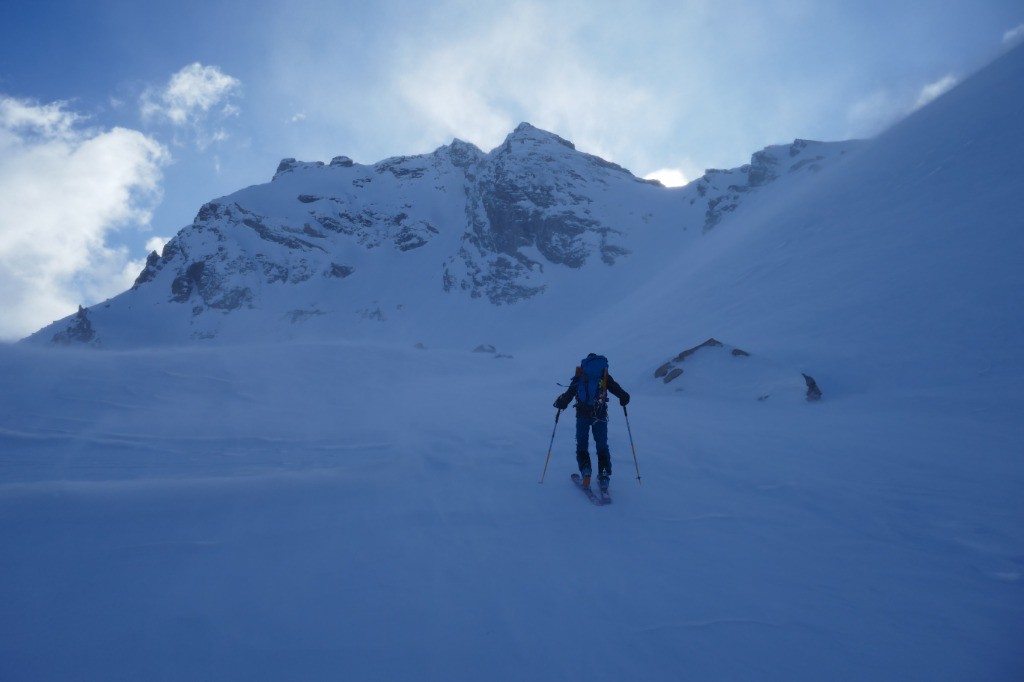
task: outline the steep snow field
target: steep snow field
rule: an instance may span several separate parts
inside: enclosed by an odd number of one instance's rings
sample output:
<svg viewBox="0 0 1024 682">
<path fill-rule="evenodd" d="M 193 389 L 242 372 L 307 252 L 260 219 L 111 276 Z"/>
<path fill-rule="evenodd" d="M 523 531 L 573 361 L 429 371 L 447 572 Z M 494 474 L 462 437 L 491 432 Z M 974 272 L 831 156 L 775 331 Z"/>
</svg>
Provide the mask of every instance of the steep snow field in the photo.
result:
<svg viewBox="0 0 1024 682">
<path fill-rule="evenodd" d="M 487 339 L 510 359 L 449 344 L 414 349 L 410 336 L 388 342 L 321 341 L 108 351 L 12 346 L 0 347 L 0 539 L 0 679 L 152 679 L 1019 680 L 1024 674 L 1024 427 L 1021 423 L 1024 337 L 1020 158 L 1024 157 L 1024 49 L 1017 49 L 814 181 L 750 203 L 659 272 L 637 271 L 633 287 L 587 301 L 604 316 L 539 308 L 530 333 Z M 567 480 L 574 467 L 571 413 L 562 416 L 546 481 L 538 485 L 554 421 L 552 401 L 580 358 L 590 351 L 609 353 L 613 375 L 633 396 L 629 417 L 644 485 L 638 485 L 621 408 L 612 406 L 613 505 L 594 508 Z M 710 336 L 745 349 L 750 358 L 694 354 L 682 376 L 667 385 L 652 375 L 663 362 Z M 813 405 L 801 400 L 800 371 L 816 377 L 826 397 Z"/>
</svg>

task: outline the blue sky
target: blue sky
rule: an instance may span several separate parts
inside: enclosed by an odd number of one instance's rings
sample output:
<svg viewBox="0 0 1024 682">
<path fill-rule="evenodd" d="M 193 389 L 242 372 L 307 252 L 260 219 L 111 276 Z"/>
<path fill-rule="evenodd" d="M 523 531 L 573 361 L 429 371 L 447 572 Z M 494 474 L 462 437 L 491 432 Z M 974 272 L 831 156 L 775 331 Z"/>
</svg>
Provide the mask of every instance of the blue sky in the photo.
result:
<svg viewBox="0 0 1024 682">
<path fill-rule="evenodd" d="M 11 0 L 0 11 L 0 338 L 14 338 L 127 288 L 148 251 L 189 223 L 202 203 L 269 178 L 282 157 L 325 161 L 341 153 L 367 164 L 395 155 L 428 152 L 458 136 L 490 151 L 522 120 L 569 138 L 582 150 L 603 156 L 639 174 L 693 180 L 707 167 L 735 167 L 763 146 L 804 138 L 831 140 L 872 136 L 1024 38 L 1024 8 L 1019 1 L 937 0 L 928 2 L 712 1 L 642 2 L 321 1 L 259 2 L 227 0 L 159 2 Z"/>
</svg>

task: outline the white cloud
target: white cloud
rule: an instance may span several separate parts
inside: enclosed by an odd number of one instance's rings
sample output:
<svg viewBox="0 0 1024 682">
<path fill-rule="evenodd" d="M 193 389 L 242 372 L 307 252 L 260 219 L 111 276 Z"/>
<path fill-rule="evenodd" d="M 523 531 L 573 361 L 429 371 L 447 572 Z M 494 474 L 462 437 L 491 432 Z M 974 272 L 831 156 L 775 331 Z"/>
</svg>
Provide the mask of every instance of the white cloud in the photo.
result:
<svg viewBox="0 0 1024 682">
<path fill-rule="evenodd" d="M 78 115 L 66 110 L 64 103 L 57 102 L 45 105 L 37 105 L 0 95 L 0 121 L 3 125 L 0 129 L 4 141 L 11 135 L 17 134 L 38 136 L 43 138 L 66 139 L 73 135 L 73 128 L 82 119 Z"/>
<path fill-rule="evenodd" d="M 241 81 L 224 73 L 216 66 L 205 66 L 197 62 L 185 67 L 173 75 L 165 86 L 159 89 L 151 88 L 144 93 L 141 100 L 141 111 L 144 119 L 167 121 L 177 128 L 188 129 L 194 133 L 196 143 L 202 148 L 226 138 L 228 134 L 223 129 L 209 130 L 211 126 L 215 128 L 229 118 L 238 116 L 240 111 L 233 101 L 241 92 Z"/>
<path fill-rule="evenodd" d="M 1003 45 L 1009 45 L 1013 44 L 1024 38 L 1024 24 L 1020 24 L 1014 28 L 1005 32 L 1003 38 Z"/>
<path fill-rule="evenodd" d="M 915 110 L 928 104 L 940 96 L 954 87 L 958 81 L 953 75 L 947 75 L 939 80 L 925 86 L 921 89 L 913 109 Z"/>
<path fill-rule="evenodd" d="M 167 151 L 154 140 L 137 131 L 120 128 L 101 130 L 85 127 L 83 118 L 68 109 L 66 103 L 38 104 L 0 95 L 0 218 L 0 339 L 16 339 L 73 312 L 79 303 L 89 304 L 123 291 L 139 271 L 125 271 L 130 261 L 125 248 L 110 248 L 106 238 L 111 231 L 124 227 L 148 225 L 151 207 L 160 199 L 161 166 L 168 161 Z"/>
<path fill-rule="evenodd" d="M 460 137 L 488 150 L 498 145 L 522 119 L 569 138 L 583 151 L 619 160 L 634 150 L 636 136 L 646 137 L 666 132 L 672 124 L 665 101 L 636 83 L 636 79 L 611 75 L 588 55 L 588 49 L 573 35 L 573 27 L 552 20 L 545 8 L 531 3 L 517 3 L 481 30 L 441 44 L 431 50 L 418 49 L 399 62 L 395 88 L 414 112 L 411 118 L 425 122 L 424 137 Z M 628 140 L 622 133 L 629 130 Z"/>
<path fill-rule="evenodd" d="M 663 185 L 667 187 L 679 187 L 688 184 L 690 181 L 680 169 L 670 168 L 664 168 L 652 172 L 645 175 L 644 178 L 658 180 Z"/>
<path fill-rule="evenodd" d="M 147 254 L 153 252 L 161 253 L 165 245 L 170 241 L 171 237 L 163 237 L 155 236 L 148 239 L 145 246 Z"/>
</svg>

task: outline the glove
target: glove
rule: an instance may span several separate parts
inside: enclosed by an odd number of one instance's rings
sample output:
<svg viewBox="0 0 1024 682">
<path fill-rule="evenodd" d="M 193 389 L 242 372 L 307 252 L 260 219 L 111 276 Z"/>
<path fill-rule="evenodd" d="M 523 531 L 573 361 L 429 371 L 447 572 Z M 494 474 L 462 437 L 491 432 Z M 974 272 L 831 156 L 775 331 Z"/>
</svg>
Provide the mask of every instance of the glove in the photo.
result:
<svg viewBox="0 0 1024 682">
<path fill-rule="evenodd" d="M 561 394 L 554 402 L 553 406 L 560 410 L 563 410 L 567 408 L 571 400 L 572 399 Z"/>
<path fill-rule="evenodd" d="M 630 398 L 629 394 L 625 394 L 624 396 L 619 399 L 620 403 L 620 405 L 624 407 L 630 402 Z"/>
</svg>

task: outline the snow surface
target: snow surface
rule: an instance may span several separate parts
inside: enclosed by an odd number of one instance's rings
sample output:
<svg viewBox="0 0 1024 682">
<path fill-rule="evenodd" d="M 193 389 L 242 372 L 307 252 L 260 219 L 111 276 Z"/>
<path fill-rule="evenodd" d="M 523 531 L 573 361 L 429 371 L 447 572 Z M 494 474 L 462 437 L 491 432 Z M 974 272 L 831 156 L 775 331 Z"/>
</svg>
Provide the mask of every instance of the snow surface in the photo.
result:
<svg viewBox="0 0 1024 682">
<path fill-rule="evenodd" d="M 486 339 L 479 320 L 425 317 L 390 338 L 333 337 L 272 343 L 227 343 L 125 350 L 53 349 L 27 344 L 0 347 L 0 539 L 0 680 L 218 679 L 673 680 L 1018 680 L 1024 677 L 1024 411 L 1022 227 L 1017 204 L 1024 186 L 1024 49 L 1017 49 L 817 178 L 752 200 L 654 271 L 647 260 L 617 274 L 619 287 L 591 303 L 602 315 L 570 311 L 551 283 L 553 303 L 533 302 L 531 326 L 515 335 L 502 326 Z M 608 353 L 615 378 L 634 396 L 628 413 L 643 485 L 638 485 L 623 414 L 612 409 L 613 505 L 594 508 L 568 482 L 574 466 L 571 413 L 562 414 L 546 481 L 538 485 L 554 421 L 552 401 L 577 361 L 589 351 Z M 662 362 L 711 336 L 750 352 L 754 375 L 714 360 L 666 385 L 652 374 Z M 757 401 L 758 383 L 786 373 L 814 375 L 826 396 L 812 405 L 787 392 Z M 471 351 L 486 342 L 511 358 Z"/>
</svg>

